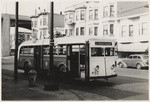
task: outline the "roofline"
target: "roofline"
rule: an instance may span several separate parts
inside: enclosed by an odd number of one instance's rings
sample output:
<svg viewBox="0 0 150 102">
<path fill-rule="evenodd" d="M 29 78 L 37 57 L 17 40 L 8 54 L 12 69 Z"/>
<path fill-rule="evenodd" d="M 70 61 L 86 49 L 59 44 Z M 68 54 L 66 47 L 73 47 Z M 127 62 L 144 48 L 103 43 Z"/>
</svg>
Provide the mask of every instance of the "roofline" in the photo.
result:
<svg viewBox="0 0 150 102">
<path fill-rule="evenodd" d="M 122 17 L 117 17 L 116 19 L 118 20 L 130 18 L 138 17 L 144 15 L 148 15 L 150 13 L 146 12 L 144 13 L 142 13 L 134 15 Z"/>
<path fill-rule="evenodd" d="M 80 5 L 84 3 L 99 3 L 99 1 L 95 1 L 97 0 L 93 1 L 87 0 L 89 1 L 85 1 L 71 6 L 64 8 L 66 9 L 70 9 L 68 8 L 74 7 Z"/>
<path fill-rule="evenodd" d="M 31 20 L 30 16 L 23 15 L 19 15 L 19 20 L 24 20 L 31 21 Z M 2 13 L 1 16 L 2 19 L 3 17 L 8 15 L 10 19 L 15 19 L 15 14 Z"/>
<path fill-rule="evenodd" d="M 83 37 L 79 36 L 77 37 L 68 37 L 56 38 L 55 37 L 54 42 L 56 45 L 60 45 L 73 44 L 71 45 L 78 44 L 84 44 L 87 42 L 85 41 L 96 40 L 104 40 L 108 39 L 110 41 L 116 41 L 116 39 L 112 38 L 114 39 L 107 37 L 100 37 L 98 38 L 97 36 L 93 37 L 95 36 L 91 37 L 87 36 L 89 37 L 81 36 Z M 32 41 L 26 41 L 21 44 L 20 47 L 24 45 L 25 46 L 41 45 L 49 45 L 49 39 L 42 39 L 44 40 L 39 40 L 35 41 L 35 42 L 31 40 Z"/>
</svg>

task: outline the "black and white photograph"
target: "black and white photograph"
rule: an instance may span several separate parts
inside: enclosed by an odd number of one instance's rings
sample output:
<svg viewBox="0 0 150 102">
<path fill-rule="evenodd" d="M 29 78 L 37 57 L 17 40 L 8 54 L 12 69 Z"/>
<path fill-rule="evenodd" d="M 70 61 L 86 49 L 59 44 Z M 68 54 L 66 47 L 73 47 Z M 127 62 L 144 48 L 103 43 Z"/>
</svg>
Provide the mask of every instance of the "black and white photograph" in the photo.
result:
<svg viewBox="0 0 150 102">
<path fill-rule="evenodd" d="M 150 8 L 149 10 L 150 0 L 36 0 L 9 0 L 11 1 L 1 0 L 0 3 L 0 13 L 1 21 L 0 19 L 1 26 L 0 28 L 1 32 L 0 37 L 1 39 L 0 44 L 1 54 L 0 52 L 1 60 L 1 100 L 4 101 L 149 101 L 149 55 L 150 23 Z"/>
</svg>

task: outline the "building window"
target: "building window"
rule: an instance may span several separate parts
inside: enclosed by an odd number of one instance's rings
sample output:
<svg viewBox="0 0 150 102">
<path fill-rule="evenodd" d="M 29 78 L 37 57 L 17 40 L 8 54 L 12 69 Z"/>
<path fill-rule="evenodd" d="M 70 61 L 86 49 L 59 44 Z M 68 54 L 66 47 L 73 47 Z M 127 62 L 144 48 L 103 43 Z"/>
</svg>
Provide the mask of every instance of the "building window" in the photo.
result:
<svg viewBox="0 0 150 102">
<path fill-rule="evenodd" d="M 34 22 L 34 27 L 37 27 L 37 21 Z"/>
<path fill-rule="evenodd" d="M 81 10 L 81 20 L 84 20 L 85 18 L 85 10 Z"/>
<path fill-rule="evenodd" d="M 70 13 L 69 15 L 69 19 L 73 19 L 73 13 Z"/>
<path fill-rule="evenodd" d="M 103 8 L 103 17 L 107 17 L 108 15 L 108 6 L 107 6 Z"/>
<path fill-rule="evenodd" d="M 110 16 L 114 16 L 115 11 L 114 10 L 114 5 L 110 5 Z"/>
<path fill-rule="evenodd" d="M 95 27 L 94 30 L 94 35 L 96 35 L 97 37 L 98 33 L 98 27 Z"/>
<path fill-rule="evenodd" d="M 91 26 L 89 29 L 89 35 L 92 35 L 93 33 L 93 28 Z"/>
<path fill-rule="evenodd" d="M 31 22 L 31 27 L 33 28 L 34 27 L 33 22 L 32 20 Z"/>
<path fill-rule="evenodd" d="M 108 35 L 108 25 L 103 25 L 103 35 Z"/>
<path fill-rule="evenodd" d="M 129 25 L 129 36 L 133 36 L 133 25 Z"/>
<path fill-rule="evenodd" d="M 43 18 L 43 25 L 46 25 L 46 18 Z"/>
<path fill-rule="evenodd" d="M 40 19 L 40 25 L 42 25 L 42 19 Z"/>
<path fill-rule="evenodd" d="M 110 35 L 113 35 L 114 33 L 114 24 L 110 24 Z"/>
<path fill-rule="evenodd" d="M 66 23 L 67 19 L 68 14 L 65 14 L 65 21 Z"/>
<path fill-rule="evenodd" d="M 93 18 L 93 10 L 89 10 L 89 20 L 92 20 Z"/>
<path fill-rule="evenodd" d="M 95 20 L 99 19 L 98 18 L 98 9 L 95 9 L 95 14 L 94 12 L 95 16 Z"/>
<path fill-rule="evenodd" d="M 76 28 L 76 36 L 80 35 L 79 34 L 79 28 Z"/>
<path fill-rule="evenodd" d="M 148 23 L 146 22 L 144 23 L 142 23 L 142 35 L 146 35 L 148 32 Z"/>
<path fill-rule="evenodd" d="M 69 29 L 69 35 L 72 36 L 73 34 L 73 29 Z"/>
<path fill-rule="evenodd" d="M 76 20 L 79 20 L 79 11 L 77 11 L 76 14 Z"/>
<path fill-rule="evenodd" d="M 46 38 L 46 30 L 43 30 L 43 38 Z"/>
<path fill-rule="evenodd" d="M 81 31 L 80 35 L 84 35 L 84 27 L 81 27 Z"/>
<path fill-rule="evenodd" d="M 122 26 L 122 37 L 125 37 L 126 35 L 126 26 Z"/>
<path fill-rule="evenodd" d="M 42 31 L 40 31 L 40 39 L 42 39 Z"/>
<path fill-rule="evenodd" d="M 27 35 L 27 40 L 30 40 L 30 35 Z"/>
</svg>

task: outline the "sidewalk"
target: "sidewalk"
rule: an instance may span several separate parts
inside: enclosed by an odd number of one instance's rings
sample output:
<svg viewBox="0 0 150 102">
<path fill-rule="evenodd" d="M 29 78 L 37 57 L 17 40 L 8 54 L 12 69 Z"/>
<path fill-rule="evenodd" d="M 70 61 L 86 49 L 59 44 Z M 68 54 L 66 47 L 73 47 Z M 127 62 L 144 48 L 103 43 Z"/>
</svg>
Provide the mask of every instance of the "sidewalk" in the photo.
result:
<svg viewBox="0 0 150 102">
<path fill-rule="evenodd" d="M 26 78 L 23 79 L 19 77 L 19 78 L 18 82 L 15 82 L 12 76 L 10 76 L 6 75 L 11 73 L 6 71 L 5 72 L 4 74 L 3 72 L 2 79 L 2 100 L 79 100 L 77 96 L 70 92 L 66 90 L 59 88 L 59 90 L 55 91 L 44 91 L 44 86 L 43 84 L 39 84 L 39 83 L 34 87 L 29 87 L 28 84 L 28 80 L 24 79 Z M 8 74 L 5 74 L 6 73 Z"/>
</svg>

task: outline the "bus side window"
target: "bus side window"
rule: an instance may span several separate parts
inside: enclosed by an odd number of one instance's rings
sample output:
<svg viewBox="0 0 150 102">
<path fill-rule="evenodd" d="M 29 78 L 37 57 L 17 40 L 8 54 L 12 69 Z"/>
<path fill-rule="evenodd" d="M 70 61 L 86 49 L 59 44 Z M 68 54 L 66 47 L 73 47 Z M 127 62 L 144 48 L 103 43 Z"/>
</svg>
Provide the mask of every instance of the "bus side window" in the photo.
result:
<svg viewBox="0 0 150 102">
<path fill-rule="evenodd" d="M 34 51 L 34 48 L 33 47 L 29 47 L 28 49 L 29 51 L 29 55 L 33 55 Z"/>
<path fill-rule="evenodd" d="M 66 55 L 66 46 L 59 46 L 59 50 L 57 51 L 59 51 L 59 55 Z"/>
<path fill-rule="evenodd" d="M 45 55 L 49 55 L 49 46 L 44 46 L 43 51 L 44 56 Z"/>
<path fill-rule="evenodd" d="M 24 47 L 21 47 L 20 51 L 20 55 L 23 55 Z"/>
</svg>

